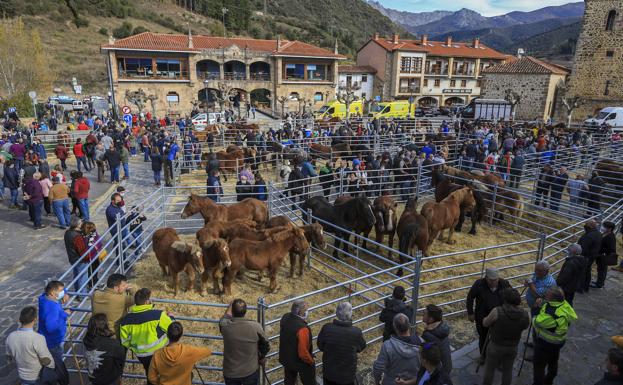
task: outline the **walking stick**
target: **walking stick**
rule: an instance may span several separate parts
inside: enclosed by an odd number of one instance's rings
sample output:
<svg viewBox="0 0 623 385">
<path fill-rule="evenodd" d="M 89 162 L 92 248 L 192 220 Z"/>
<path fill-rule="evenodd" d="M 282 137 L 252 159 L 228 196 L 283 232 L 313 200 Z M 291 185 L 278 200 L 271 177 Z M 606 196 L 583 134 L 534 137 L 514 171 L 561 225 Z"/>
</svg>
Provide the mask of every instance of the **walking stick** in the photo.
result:
<svg viewBox="0 0 623 385">
<path fill-rule="evenodd" d="M 271 382 L 268 377 L 265 369 L 265 365 L 261 365 L 261 370 L 265 380 L 266 380 L 266 384 L 264 385 L 271 385 Z"/>
<path fill-rule="evenodd" d="M 518 372 L 517 377 L 519 377 L 521 373 L 525 360 L 526 356 L 527 346 L 530 336 L 533 325 L 533 321 L 531 318 L 531 320 L 524 344 L 524 351 L 523 351 L 521 363 Z"/>
<path fill-rule="evenodd" d="M 202 384 L 205 385 L 205 383 L 196 365 L 193 365 L 193 367 L 195 370 Z"/>
<path fill-rule="evenodd" d="M 67 318 L 67 325 L 69 333 L 72 353 L 73 359 L 76 366 L 78 370 L 79 379 L 81 385 L 85 385 L 81 370 L 81 368 L 77 357 L 75 348 L 72 337 L 73 331 L 70 324 L 69 318 Z"/>
<path fill-rule="evenodd" d="M 488 332 L 487 333 L 487 338 L 483 347 L 482 356 L 486 357 L 486 352 L 488 345 L 490 341 L 490 336 Z M 480 365 L 482 364 L 479 362 L 476 369 L 475 373 L 478 374 L 480 367 L 485 364 Z"/>
</svg>

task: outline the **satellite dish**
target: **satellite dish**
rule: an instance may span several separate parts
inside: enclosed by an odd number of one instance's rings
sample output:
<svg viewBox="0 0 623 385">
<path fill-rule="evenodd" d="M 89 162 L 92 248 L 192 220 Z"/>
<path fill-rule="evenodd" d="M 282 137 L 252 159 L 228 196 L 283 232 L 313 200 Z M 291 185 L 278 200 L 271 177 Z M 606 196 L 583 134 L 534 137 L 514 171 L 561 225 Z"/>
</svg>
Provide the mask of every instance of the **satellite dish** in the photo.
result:
<svg viewBox="0 0 623 385">
<path fill-rule="evenodd" d="M 35 99 L 37 96 L 36 92 L 34 91 L 30 91 L 29 90 L 28 95 L 31 99 Z"/>
</svg>

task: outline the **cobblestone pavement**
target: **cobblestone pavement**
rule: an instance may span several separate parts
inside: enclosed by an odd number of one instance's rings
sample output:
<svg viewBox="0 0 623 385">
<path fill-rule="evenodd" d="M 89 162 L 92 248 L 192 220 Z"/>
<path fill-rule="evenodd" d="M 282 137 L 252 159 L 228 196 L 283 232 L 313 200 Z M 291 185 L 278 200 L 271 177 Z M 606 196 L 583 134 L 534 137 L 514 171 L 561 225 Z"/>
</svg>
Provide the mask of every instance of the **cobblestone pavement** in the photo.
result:
<svg viewBox="0 0 623 385">
<path fill-rule="evenodd" d="M 41 291 L 45 280 L 59 276 L 69 267 L 63 241 L 63 231 L 58 228 L 56 217 L 44 217 L 43 221 L 48 227 L 38 231 L 32 230 L 26 211 L 8 210 L 5 203 L 0 206 L 0 238 L 2 242 L 0 264 L 0 325 L 0 384 L 13 384 L 16 380 L 15 369 L 6 360 L 4 342 L 7 335 L 17 327 L 17 318 L 22 307 L 36 303 L 36 298 Z M 130 179 L 121 182 L 126 189 L 126 201 L 129 206 L 141 200 L 154 189 L 150 163 L 143 162 L 142 157 L 138 156 L 130 160 Z M 108 204 L 110 194 L 114 191 L 116 186 L 106 183 L 97 183 L 95 173 L 91 171 L 88 175 L 91 183 L 90 202 L 91 220 L 95 222 L 101 233 L 107 228 L 104 212 Z M 68 166 L 74 166 L 70 160 Z"/>
<path fill-rule="evenodd" d="M 567 342 L 561 350 L 558 375 L 553 384 L 566 385 L 582 385 L 593 384 L 602 378 L 605 367 L 604 363 L 608 349 L 615 346 L 610 340 L 610 336 L 623 334 L 623 308 L 620 304 L 623 297 L 623 274 L 609 270 L 605 289 L 591 289 L 589 294 L 577 294 L 574 303 L 574 308 L 578 315 L 578 321 L 572 324 Z M 479 355 L 477 343 L 473 343 L 453 353 L 453 373 L 452 378 L 454 385 L 469 385 L 482 384 L 483 366 L 476 375 L 477 362 Z M 518 357 L 515 362 L 513 383 L 519 385 L 528 385 L 532 383 L 532 362 L 525 361 L 521 376 L 517 376 L 524 348 L 520 345 Z M 501 374 L 497 371 L 494 383 L 499 383 Z M 528 355 L 532 353 L 529 348 Z M 525 339 L 525 333 L 521 344 Z"/>
</svg>

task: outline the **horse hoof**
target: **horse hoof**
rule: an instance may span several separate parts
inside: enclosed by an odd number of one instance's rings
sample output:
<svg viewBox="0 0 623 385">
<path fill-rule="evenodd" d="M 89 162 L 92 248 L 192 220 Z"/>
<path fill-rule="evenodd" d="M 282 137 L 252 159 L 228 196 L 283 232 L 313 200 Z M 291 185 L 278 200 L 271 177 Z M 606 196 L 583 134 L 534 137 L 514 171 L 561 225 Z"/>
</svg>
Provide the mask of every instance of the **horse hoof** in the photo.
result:
<svg viewBox="0 0 623 385">
<path fill-rule="evenodd" d="M 472 235 L 476 235 L 476 231 L 474 230 L 473 230 L 468 233 L 468 234 Z"/>
<path fill-rule="evenodd" d="M 452 245 L 456 244 L 456 240 L 449 240 L 448 239 L 447 244 Z"/>
</svg>

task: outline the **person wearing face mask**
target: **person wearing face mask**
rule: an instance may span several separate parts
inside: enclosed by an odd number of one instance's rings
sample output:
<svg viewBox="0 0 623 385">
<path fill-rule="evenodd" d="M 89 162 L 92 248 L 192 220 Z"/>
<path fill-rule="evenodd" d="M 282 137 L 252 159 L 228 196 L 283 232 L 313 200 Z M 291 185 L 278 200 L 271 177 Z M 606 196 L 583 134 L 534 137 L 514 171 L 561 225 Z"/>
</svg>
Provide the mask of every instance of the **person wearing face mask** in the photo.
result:
<svg viewBox="0 0 623 385">
<path fill-rule="evenodd" d="M 111 195 L 111 201 L 105 212 L 107 221 L 114 244 L 116 249 L 118 241 L 118 237 L 116 235 L 119 227 L 121 228 L 123 244 L 125 244 L 130 241 L 129 234 L 129 230 L 126 224 L 126 218 L 123 209 L 123 199 L 120 193 L 117 192 Z M 121 223 L 117 224 L 117 216 L 120 222 Z"/>
<path fill-rule="evenodd" d="M 134 296 L 135 290 L 133 286 L 127 282 L 126 276 L 116 273 L 107 278 L 106 288 L 102 290 L 96 290 L 93 294 L 91 299 L 92 307 L 92 313 L 95 314 L 101 313 L 107 315 L 108 325 L 110 330 L 114 331 L 117 337 L 119 334 L 119 320 L 125 316 L 129 308 L 134 305 Z"/>
<path fill-rule="evenodd" d="M 614 233 L 615 227 L 615 223 L 607 221 L 602 223 L 600 230 L 602 237 L 599 254 L 596 260 L 597 266 L 597 280 L 589 285 L 593 288 L 603 288 L 606 280 L 608 266 L 617 265 L 616 240 Z"/>
<path fill-rule="evenodd" d="M 280 331 L 279 362 L 284 366 L 284 385 L 295 385 L 299 375 L 303 385 L 315 385 L 315 362 L 313 354 L 312 342 L 313 338 L 311 328 L 307 325 L 308 310 L 309 306 L 304 300 L 297 300 L 292 303 L 291 311 L 282 317 L 280 323 Z"/>
<path fill-rule="evenodd" d="M 66 293 L 64 287 L 64 283 L 59 281 L 50 281 L 46 286 L 43 294 L 39 297 L 38 302 L 39 309 L 38 316 L 39 321 L 38 326 L 38 333 L 44 336 L 48 349 L 54 358 L 55 362 L 62 362 L 63 346 L 63 342 L 65 338 L 67 326 L 67 319 L 70 313 L 69 309 L 64 310 L 62 305 L 68 301 L 69 297 Z"/>
<path fill-rule="evenodd" d="M 577 292 L 581 293 L 588 292 L 591 282 L 592 266 L 598 257 L 601 248 L 602 236 L 595 220 L 589 219 L 584 226 L 585 233 L 579 238 L 578 243 L 582 249 L 582 255 L 585 259 L 585 266 L 583 274 L 584 280 L 581 284 Z"/>
</svg>

